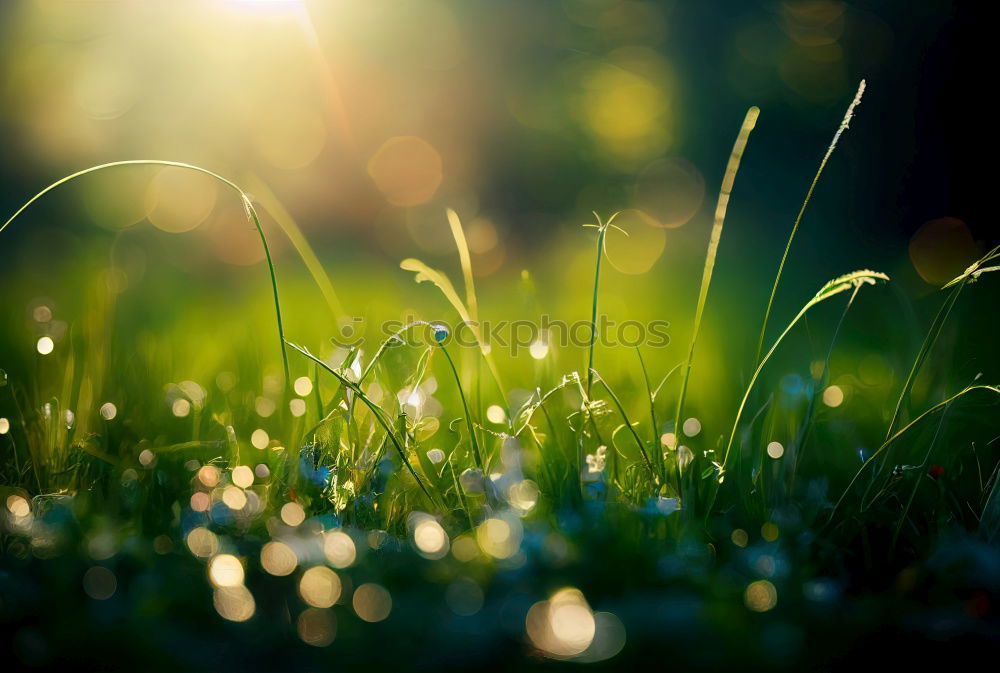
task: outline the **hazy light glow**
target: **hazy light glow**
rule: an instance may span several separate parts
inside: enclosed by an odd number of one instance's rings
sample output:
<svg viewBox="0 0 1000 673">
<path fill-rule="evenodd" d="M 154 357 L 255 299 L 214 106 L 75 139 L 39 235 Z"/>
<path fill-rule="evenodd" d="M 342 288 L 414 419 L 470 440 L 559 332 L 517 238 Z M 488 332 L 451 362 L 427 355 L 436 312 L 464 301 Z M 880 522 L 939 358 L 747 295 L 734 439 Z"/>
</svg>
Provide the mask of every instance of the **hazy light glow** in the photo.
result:
<svg viewBox="0 0 1000 673">
<path fill-rule="evenodd" d="M 487 554 L 499 559 L 505 559 L 514 556 L 519 549 L 522 535 L 522 528 L 520 523 L 516 518 L 509 515 L 503 518 L 490 518 L 485 521 L 477 528 L 476 535 L 480 548 Z"/>
<path fill-rule="evenodd" d="M 261 565 L 265 571 L 274 576 L 286 576 L 292 573 L 298 565 L 298 559 L 293 549 L 283 542 L 279 541 L 272 541 L 265 544 L 260 551 Z"/>
<path fill-rule="evenodd" d="M 506 414 L 503 409 L 503 408 L 497 405 L 492 405 L 487 408 L 486 414 L 487 418 L 491 423 L 502 424 L 506 422 Z"/>
<path fill-rule="evenodd" d="M 593 641 L 596 633 L 596 622 L 593 614 L 582 593 L 573 587 L 558 590 L 549 600 L 536 603 L 529 609 L 526 619 L 526 627 L 527 633 L 533 644 L 547 654 L 556 658 L 569 658 L 583 653 Z"/>
<path fill-rule="evenodd" d="M 202 558 L 208 558 L 214 555 L 218 550 L 219 545 L 217 536 L 209 530 L 203 527 L 197 527 L 190 531 L 186 538 L 186 543 L 191 552 L 196 556 Z"/>
<path fill-rule="evenodd" d="M 282 521 L 287 525 L 295 527 L 301 524 L 305 519 L 305 512 L 303 508 L 300 504 L 293 502 L 289 502 L 282 506 L 280 513 Z"/>
<path fill-rule="evenodd" d="M 844 392 L 839 386 L 831 385 L 824 390 L 822 396 L 824 404 L 832 408 L 840 406 L 844 400 Z"/>
<path fill-rule="evenodd" d="M 377 622 L 382 621 L 388 617 L 392 608 L 392 601 L 391 596 L 385 588 L 375 583 L 366 583 L 357 588 L 352 599 L 352 605 L 355 611 L 362 620 L 369 622 Z"/>
<path fill-rule="evenodd" d="M 332 643 L 336 634 L 336 620 L 334 614 L 329 609 L 309 608 L 301 612 L 296 622 L 297 633 L 302 641 L 314 647 L 325 647 Z"/>
<path fill-rule="evenodd" d="M 117 579 L 113 572 L 109 569 L 101 566 L 96 566 L 88 569 L 83 578 L 83 585 L 85 593 L 90 597 L 96 600 L 108 600 L 113 596 L 117 588 Z"/>
<path fill-rule="evenodd" d="M 450 546 L 449 537 L 441 525 L 434 518 L 427 517 L 419 521 L 413 529 L 413 542 L 419 553 L 426 558 L 437 559 L 444 557 L 448 553 Z"/>
<path fill-rule="evenodd" d="M 744 602 L 749 609 L 756 612 L 765 612 L 772 609 L 776 605 L 777 599 L 777 593 L 776 589 L 772 583 L 766 580 L 758 580 L 748 585 L 744 593 Z"/>
<path fill-rule="evenodd" d="M 699 434 L 702 428 L 701 422 L 696 418 L 691 417 L 684 421 L 682 428 L 684 435 L 688 437 L 693 437 Z"/>
<path fill-rule="evenodd" d="M 211 558 L 208 567 L 208 572 L 211 582 L 217 587 L 232 587 L 242 585 L 244 580 L 244 569 L 239 559 L 232 555 L 228 554 L 220 554 Z"/>
<path fill-rule="evenodd" d="M 537 360 L 542 360 L 548 355 L 549 349 L 547 343 L 541 340 L 537 340 L 530 345 L 529 349 L 529 353 L 531 357 Z"/>
<path fill-rule="evenodd" d="M 355 562 L 357 555 L 356 545 L 350 535 L 340 530 L 334 530 L 326 533 L 323 544 L 323 551 L 329 563 L 335 568 L 341 569 L 349 567 Z"/>
<path fill-rule="evenodd" d="M 774 459 L 778 459 L 782 457 L 784 453 L 784 448 L 781 442 L 773 441 L 768 444 L 766 449 L 768 456 Z"/>
<path fill-rule="evenodd" d="M 237 511 L 242 510 L 247 504 L 247 497 L 243 490 L 238 487 L 230 485 L 223 489 L 222 499 L 225 505 L 232 510 Z"/>
<path fill-rule="evenodd" d="M 191 408 L 191 404 L 186 398 L 176 398 L 171 405 L 171 411 L 174 416 L 179 418 L 186 417 L 190 414 Z"/>
<path fill-rule="evenodd" d="M 36 344 L 37 352 L 42 355 L 47 355 L 53 352 L 54 348 L 54 342 L 52 338 L 48 336 L 44 336 L 39 338 Z"/>
<path fill-rule="evenodd" d="M 294 382 L 293 387 L 296 394 L 301 397 L 309 396 L 313 389 L 313 382 L 307 377 L 303 376 L 298 378 Z"/>
<path fill-rule="evenodd" d="M 230 621 L 240 622 L 245 621 L 252 617 L 255 612 L 255 602 L 252 595 L 246 587 L 242 585 L 217 588 L 214 593 L 213 600 L 216 609 L 220 616 Z"/>
<path fill-rule="evenodd" d="M 220 478 L 219 469 L 212 465 L 205 465 L 198 470 L 197 479 L 205 488 L 213 488 L 219 484 Z"/>
<path fill-rule="evenodd" d="M 262 429 L 256 429 L 251 435 L 251 443 L 256 449 L 262 450 L 266 448 L 270 442 L 270 438 L 267 432 Z"/>
<path fill-rule="evenodd" d="M 241 488 L 248 488 L 253 484 L 254 478 L 254 474 L 250 467 L 245 465 L 241 465 L 236 467 L 232 470 L 231 477 L 233 484 Z"/>
<path fill-rule="evenodd" d="M 316 566 L 305 571 L 300 579 L 298 587 L 299 593 L 304 602 L 311 606 L 319 608 L 328 608 L 333 606 L 340 597 L 342 590 L 342 585 L 339 577 L 335 572 L 323 566 Z"/>
<path fill-rule="evenodd" d="M 6 507 L 11 514 L 16 517 L 24 517 L 30 515 L 30 506 L 28 501 L 23 497 L 16 494 L 11 494 L 6 500 Z"/>
</svg>

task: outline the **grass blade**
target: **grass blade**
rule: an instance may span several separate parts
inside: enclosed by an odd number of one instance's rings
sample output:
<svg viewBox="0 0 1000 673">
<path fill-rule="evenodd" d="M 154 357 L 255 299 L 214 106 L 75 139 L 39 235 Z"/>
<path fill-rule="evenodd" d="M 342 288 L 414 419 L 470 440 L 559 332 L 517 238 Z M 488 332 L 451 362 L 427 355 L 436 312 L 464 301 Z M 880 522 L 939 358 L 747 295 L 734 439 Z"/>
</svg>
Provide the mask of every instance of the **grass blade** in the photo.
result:
<svg viewBox="0 0 1000 673">
<path fill-rule="evenodd" d="M 483 338 L 478 321 L 474 320 L 469 310 L 459 296 L 450 280 L 443 272 L 431 268 L 421 261 L 414 258 L 403 259 L 399 266 L 404 270 L 414 272 L 418 283 L 428 281 L 437 287 L 456 311 L 461 319 L 472 332 L 486 361 L 502 399 L 506 403 L 506 393 L 499 372 Z"/>
<path fill-rule="evenodd" d="M 980 384 L 968 386 L 945 400 L 924 411 L 905 426 L 892 435 L 865 461 L 852 478 L 850 482 L 832 509 L 828 522 L 833 520 L 834 516 L 861 475 L 868 467 L 881 457 L 896 440 L 925 418 L 940 410 L 948 408 L 952 403 L 965 395 L 977 390 L 990 391 L 1000 395 L 1000 387 Z M 866 509 L 865 498 L 861 502 L 862 509 Z"/>
<path fill-rule="evenodd" d="M 792 243 L 802 218 L 822 173 L 842 134 L 847 129 L 866 87 L 866 81 L 862 80 L 850 105 L 828 148 L 808 189 L 805 198 L 793 224 L 785 249 L 779 264 L 766 309 L 759 337 L 758 346 L 755 358 L 755 364 L 759 363 L 769 318 L 783 270 L 789 254 Z"/>
<path fill-rule="evenodd" d="M 256 210 L 249 195 L 233 182 L 212 171 L 186 163 L 162 160 L 125 160 L 98 165 L 71 174 L 51 184 L 27 201 L 5 222 L 0 227 L 1 233 L 30 206 L 50 191 L 77 178 L 106 169 L 125 166 L 150 165 L 179 168 L 194 171 L 207 175 L 231 188 L 239 194 L 248 217 L 253 223 L 260 237 L 269 271 L 273 294 L 277 327 L 286 387 L 291 385 L 287 354 L 284 347 L 285 340 L 276 275 L 269 247 Z"/>
<path fill-rule="evenodd" d="M 391 423 L 386 420 L 384 410 L 370 399 L 357 384 L 348 379 L 304 348 L 292 342 L 286 340 L 285 343 L 291 348 L 304 356 L 338 379 L 343 386 L 352 390 L 355 394 L 370 410 L 385 432 L 396 449 L 402 461 L 430 502 L 434 502 L 434 500 L 414 469 L 407 456 L 404 448 L 397 437 Z"/>
<path fill-rule="evenodd" d="M 721 465 L 723 473 L 727 466 L 734 439 L 738 429 L 741 417 L 752 390 L 763 368 L 782 340 L 805 314 L 811 308 L 824 300 L 848 290 L 854 289 L 863 284 L 875 284 L 879 281 L 888 281 L 888 276 L 879 272 L 865 270 L 847 274 L 831 281 L 822 287 L 811 300 L 807 302 L 779 336 L 760 362 L 751 378 L 737 411 Z"/>
<path fill-rule="evenodd" d="M 677 440 L 674 446 L 679 446 L 682 434 L 681 421 L 695 348 L 706 303 L 724 222 L 736 175 L 751 132 L 754 128 L 759 114 L 759 108 L 754 106 L 748 109 L 732 149 L 720 190 L 718 199 L 705 262 L 686 363 L 683 367 L 683 372 L 680 390 L 676 408 L 674 430 Z M 692 461 L 693 468 L 696 461 Z"/>
<path fill-rule="evenodd" d="M 968 283 L 977 281 L 982 273 L 993 271 L 994 267 L 985 267 L 984 265 L 1000 256 L 1000 246 L 993 249 L 979 260 L 971 265 L 960 275 L 943 286 L 941 289 L 954 288 L 938 311 L 927 334 L 924 339 L 902 388 L 886 433 L 886 438 L 891 436 L 902 411 L 902 407 L 911 390 L 917 375 L 923 364 L 933 348 L 951 311 L 963 289 Z"/>
<path fill-rule="evenodd" d="M 474 285 L 470 253 L 460 220 L 456 212 L 449 208 L 446 212 L 452 234 L 458 250 L 466 292 L 466 305 L 471 318 L 478 322 L 478 305 Z"/>
</svg>

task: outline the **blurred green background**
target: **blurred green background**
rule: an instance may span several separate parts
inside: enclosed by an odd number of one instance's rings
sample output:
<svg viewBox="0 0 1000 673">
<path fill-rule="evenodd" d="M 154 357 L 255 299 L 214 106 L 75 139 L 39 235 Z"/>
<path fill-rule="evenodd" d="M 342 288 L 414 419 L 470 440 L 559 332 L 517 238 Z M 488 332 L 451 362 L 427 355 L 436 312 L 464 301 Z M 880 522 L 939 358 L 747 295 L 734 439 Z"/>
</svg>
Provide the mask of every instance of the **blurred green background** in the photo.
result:
<svg viewBox="0 0 1000 673">
<path fill-rule="evenodd" d="M 809 180 L 861 78 L 869 80 L 866 97 L 829 166 L 795 243 L 775 314 L 777 326 L 830 278 L 857 268 L 876 268 L 893 277 L 890 289 L 863 297 L 833 372 L 851 390 L 865 356 L 875 356 L 880 398 L 894 389 L 938 300 L 923 299 L 979 255 L 994 232 L 978 202 L 986 178 L 961 155 L 977 138 L 985 114 L 966 85 L 975 56 L 966 45 L 979 29 L 970 12 L 948 2 L 638 2 L 633 0 L 334 2 L 208 0 L 164 3 L 10 2 L 1 7 L 0 207 L 9 213 L 54 179 L 97 163 L 136 158 L 170 159 L 204 166 L 234 180 L 258 200 L 274 251 L 289 337 L 332 359 L 338 317 L 363 316 L 371 336 L 386 318 L 455 318 L 439 294 L 397 267 L 411 255 L 458 278 L 460 268 L 443 209 L 454 207 L 468 230 L 484 319 L 535 319 L 541 312 L 570 322 L 588 316 L 592 280 L 593 233 L 579 225 L 618 210 L 629 238 L 611 233 L 601 309 L 614 319 L 670 320 L 672 345 L 646 354 L 658 373 L 677 363 L 684 353 L 718 187 L 732 140 L 748 105 L 762 107 L 730 204 L 693 381 L 692 406 L 729 418 L 749 370 L 772 273 Z M 36 381 L 38 400 L 58 393 L 60 364 L 78 326 L 77 346 L 107 356 L 98 369 L 154 382 L 209 381 L 241 360 L 259 362 L 264 373 L 280 371 L 263 251 L 235 196 L 201 175 L 139 166 L 89 176 L 52 193 L 0 236 L 0 351 L 11 378 Z M 301 228 L 329 277 L 337 299 L 318 290 L 278 223 Z M 973 335 L 952 364 L 959 381 L 998 370 L 992 349 L 975 349 Z M 786 370 L 803 374 L 826 345 L 807 331 L 790 348 Z M 600 349 L 597 367 L 638 380 L 633 353 Z M 499 356 L 514 386 L 534 387 L 536 362 Z M 972 297 L 963 305 L 968 335 L 988 334 L 989 314 Z M 549 379 L 584 366 L 584 349 L 554 354 Z M 38 357 L 36 341 L 50 335 L 55 356 Z M 534 291 L 516 292 L 524 269 L 531 270 Z"/>
<path fill-rule="evenodd" d="M 73 506 L 83 525 L 66 537 L 72 553 L 49 559 L 47 546 L 8 545 L 0 616 L 23 664 L 69 657 L 103 666 L 291 668 L 347 662 L 397 668 L 401 649 L 410 660 L 507 663 L 521 655 L 527 608 L 557 585 L 578 586 L 628 623 L 629 650 L 611 666 L 635 665 L 651 653 L 661 661 L 768 668 L 880 646 L 882 660 L 927 662 L 912 633 L 943 643 L 953 634 L 997 633 L 972 622 L 996 594 L 996 550 L 973 539 L 936 534 L 955 521 L 976 529 L 985 489 L 979 461 L 993 466 L 997 451 L 982 420 L 996 416 L 980 397 L 955 405 L 934 466 L 948 476 L 923 490 L 899 558 L 885 551 L 890 508 L 871 512 L 865 527 L 823 537 L 811 509 L 842 492 L 868 452 L 881 445 L 899 390 L 943 295 L 936 290 L 995 243 L 984 66 L 993 30 L 971 3 L 809 0 L 724 2 L 604 0 L 220 0 L 98 3 L 29 0 L 0 3 L 0 209 L 9 214 L 57 178 L 94 165 L 128 159 L 162 159 L 197 164 L 231 179 L 254 197 L 274 254 L 287 336 L 338 366 L 346 353 L 330 340 L 355 318 L 364 318 L 367 363 L 386 319 L 457 320 L 441 293 L 398 267 L 403 258 L 418 257 L 460 285 L 461 270 L 444 209 L 457 210 L 469 241 L 483 320 L 588 319 L 595 260 L 593 210 L 630 233 L 610 232 L 599 307 L 611 320 L 669 320 L 670 346 L 642 349 L 655 381 L 685 358 L 719 184 L 740 123 L 750 105 L 761 107 L 729 208 L 684 414 L 700 428 L 686 439 L 695 452 L 720 447 L 752 371 L 757 336 L 776 265 L 809 182 L 862 77 L 868 90 L 821 181 L 793 246 L 770 325 L 771 338 L 827 280 L 859 268 L 883 270 L 893 282 L 859 293 L 838 339 L 798 500 L 776 540 L 763 534 L 773 512 L 727 508 L 714 525 L 720 558 L 710 573 L 705 547 L 636 534 L 636 522 L 675 522 L 657 510 L 607 507 L 595 496 L 573 511 L 544 478 L 534 453 L 525 468 L 543 487 L 524 539 L 533 565 L 482 570 L 487 606 L 475 620 L 456 621 L 438 595 L 456 564 L 422 564 L 412 553 L 381 556 L 343 575 L 382 581 L 393 591 L 395 622 L 363 626 L 338 607 L 341 650 L 297 651 L 287 587 L 250 565 L 261 617 L 250 632 L 217 620 L 201 565 L 160 531 L 184 533 L 209 515 L 181 505 L 197 487 L 177 443 L 206 439 L 199 460 L 241 444 L 265 467 L 296 469 L 305 430 L 319 419 L 308 385 L 286 406 L 268 273 L 260 241 L 236 195 L 207 177 L 172 168 L 122 167 L 83 177 L 48 194 L 0 235 L 0 385 L 0 432 L 9 446 L 52 455 L 29 473 L 12 450 L 3 465 L 43 526 Z M 816 386 L 843 303 L 834 300 L 809 312 L 769 363 L 741 420 L 791 445 Z M 906 420 L 970 383 L 1000 381 L 992 277 L 965 292 L 914 385 Z M 420 448 L 462 444 L 450 421 L 499 403 L 472 348 L 456 359 L 474 410 L 464 413 L 443 359 L 434 360 L 416 415 L 433 422 Z M 510 393 L 507 410 L 587 364 L 585 347 L 550 348 L 540 356 L 493 351 Z M 601 346 L 595 364 L 642 425 L 649 408 L 635 352 Z M 112 561 L 122 586 L 114 600 L 83 599 L 80 566 L 108 560 L 83 547 L 120 524 L 124 552 Z M 401 533 L 405 515 L 382 471 L 353 501 L 379 525 Z M 782 596 L 769 621 L 744 609 L 743 593 L 758 561 L 770 562 Z M 383 360 L 379 391 L 409 404 L 407 380 L 419 367 L 417 349 L 397 349 Z M 932 428 L 926 424 L 894 449 L 892 465 L 923 465 Z M 576 554 L 549 563 L 542 540 L 562 531 Z M 260 485 L 274 506 L 297 498 L 283 478 Z M 256 558 L 260 530 L 225 542 Z M 499 452 L 501 423 L 487 415 L 486 438 Z M 314 376 L 312 366 L 292 353 L 292 377 Z M 100 460 L 106 453 L 127 466 L 122 480 Z M 320 403 L 334 397 L 326 375 L 316 381 Z M 861 598 L 839 604 L 837 580 Z M 657 403 L 672 410 L 676 378 Z M 674 431 L 667 411 L 651 437 Z M 901 566 L 941 549 L 924 567 Z M 748 428 L 746 446 L 765 457 Z M 568 395 L 559 414 L 581 405 Z"/>
</svg>

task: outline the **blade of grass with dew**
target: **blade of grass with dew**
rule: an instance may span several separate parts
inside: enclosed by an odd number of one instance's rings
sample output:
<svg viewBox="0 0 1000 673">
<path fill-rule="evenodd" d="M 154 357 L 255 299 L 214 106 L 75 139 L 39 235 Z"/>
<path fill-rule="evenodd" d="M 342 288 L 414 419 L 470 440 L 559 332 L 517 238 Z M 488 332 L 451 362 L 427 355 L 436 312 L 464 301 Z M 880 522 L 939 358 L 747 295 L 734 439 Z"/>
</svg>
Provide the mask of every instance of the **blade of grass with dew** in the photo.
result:
<svg viewBox="0 0 1000 673">
<path fill-rule="evenodd" d="M 682 435 L 681 421 L 696 344 L 705 307 L 729 201 L 736 177 L 750 134 L 754 128 L 759 115 L 759 108 L 754 106 L 748 109 L 739 131 L 731 152 L 720 190 L 703 271 L 690 342 L 686 362 L 683 368 L 682 380 L 675 413 L 674 433 L 676 438 L 675 446 L 680 446 Z M 691 468 L 697 468 L 696 461 L 692 461 Z"/>
<path fill-rule="evenodd" d="M 806 313 L 810 309 L 814 306 L 829 298 L 863 284 L 875 285 L 879 281 L 888 281 L 889 277 L 883 273 L 867 270 L 861 270 L 839 277 L 826 283 L 803 307 L 779 336 L 758 365 L 749 382 L 737 411 L 721 465 L 724 474 L 743 411 L 755 384 L 763 368 L 783 339 Z"/>
<path fill-rule="evenodd" d="M 260 237 L 269 271 L 273 294 L 278 334 L 286 387 L 291 385 L 287 354 L 284 347 L 285 340 L 276 275 L 269 247 L 257 212 L 248 194 L 233 182 L 212 171 L 190 164 L 172 161 L 139 159 L 113 162 L 90 167 L 67 176 L 49 185 L 26 202 L 0 227 L 0 234 L 30 206 L 50 191 L 66 183 L 86 175 L 107 169 L 126 166 L 148 165 L 179 168 L 205 174 L 233 189 L 240 197 L 248 217 L 253 223 Z"/>
<path fill-rule="evenodd" d="M 805 211 L 827 163 L 836 147 L 841 136 L 847 129 L 856 109 L 860 102 L 866 87 L 866 80 L 861 80 L 854 98 L 848 107 L 847 111 L 830 144 L 807 191 L 806 195 L 794 222 L 778 267 L 767 305 L 759 337 L 755 360 L 755 365 L 759 363 L 767 327 L 777 290 L 791 247 L 794 238 Z"/>
</svg>

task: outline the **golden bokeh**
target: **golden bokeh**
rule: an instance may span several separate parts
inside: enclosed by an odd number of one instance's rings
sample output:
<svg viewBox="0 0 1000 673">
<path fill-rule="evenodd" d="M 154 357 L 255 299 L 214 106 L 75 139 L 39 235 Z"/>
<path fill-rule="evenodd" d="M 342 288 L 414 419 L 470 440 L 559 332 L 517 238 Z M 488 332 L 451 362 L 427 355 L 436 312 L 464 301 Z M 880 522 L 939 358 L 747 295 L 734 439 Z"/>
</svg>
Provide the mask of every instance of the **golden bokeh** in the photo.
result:
<svg viewBox="0 0 1000 673">
<path fill-rule="evenodd" d="M 912 236 L 908 249 L 911 262 L 923 280 L 934 285 L 943 285 L 960 274 L 982 254 L 966 224 L 957 218 L 945 217 L 925 222 Z"/>
<path fill-rule="evenodd" d="M 213 585 L 217 587 L 232 587 L 242 585 L 244 578 L 244 570 L 242 564 L 239 559 L 232 555 L 228 554 L 219 554 L 211 558 L 208 565 L 208 571 L 209 577 Z"/>
<path fill-rule="evenodd" d="M 593 641 L 596 633 L 596 624 L 593 613 L 579 589 L 565 588 L 554 593 L 549 600 L 536 603 L 529 609 L 526 618 L 526 629 L 528 636 L 533 644 L 548 655 L 557 658 L 568 658 L 583 653 Z"/>
<path fill-rule="evenodd" d="M 218 189 L 217 182 L 209 176 L 192 171 L 173 167 L 164 167 L 151 181 L 146 193 L 145 203 L 147 219 L 157 228 L 168 233 L 182 233 L 197 228 L 209 215 L 215 207 Z"/>
<path fill-rule="evenodd" d="M 191 530 L 186 537 L 186 543 L 192 554 L 198 557 L 205 558 L 211 557 L 217 552 L 219 544 L 217 536 L 211 531 L 203 527 L 198 527 Z"/>
<path fill-rule="evenodd" d="M 657 224 L 664 227 L 673 228 L 682 226 L 692 219 L 700 210 L 705 196 L 705 181 L 699 170 L 685 159 L 678 157 L 670 157 L 652 162 L 644 168 L 637 178 L 634 189 L 634 203 L 637 209 L 645 213 Z"/>
<path fill-rule="evenodd" d="M 608 260 L 615 268 L 623 273 L 636 275 L 648 272 L 660 257 L 666 246 L 666 231 L 652 218 L 642 211 L 630 209 L 621 212 L 615 219 L 612 227 L 606 232 L 605 247 Z"/>
<path fill-rule="evenodd" d="M 264 544 L 260 553 L 261 565 L 265 571 L 274 576 L 286 576 L 291 574 L 298 565 L 298 559 L 294 550 L 284 542 L 278 541 L 271 541 Z"/>
<path fill-rule="evenodd" d="M 429 201 L 437 191 L 443 178 L 442 160 L 436 149 L 420 137 L 413 136 L 403 136 L 387 139 L 372 156 L 368 163 L 368 173 L 378 189 L 389 203 L 398 206 L 415 206 Z"/>
<path fill-rule="evenodd" d="M 220 616 L 229 621 L 242 622 L 251 618 L 255 613 L 256 605 L 253 597 L 249 590 L 242 585 L 220 587 L 215 589 L 213 596 L 213 601 L 216 609 Z"/>
<path fill-rule="evenodd" d="M 306 570 L 299 579 L 298 590 L 302 600 L 311 606 L 319 608 L 328 608 L 333 606 L 341 596 L 342 585 L 339 577 L 335 572 L 323 566 L 316 566 Z"/>
<path fill-rule="evenodd" d="M 446 532 L 438 522 L 431 517 L 427 516 L 420 519 L 413 528 L 413 543 L 419 553 L 426 558 L 435 559 L 443 558 L 448 553 L 450 546 L 450 541 Z"/>
<path fill-rule="evenodd" d="M 308 608 L 299 615 L 296 621 L 296 631 L 303 642 L 316 647 L 325 647 L 332 643 L 336 634 L 336 622 L 334 614 L 330 610 L 314 608 Z"/>
<path fill-rule="evenodd" d="M 357 557 L 357 550 L 353 538 L 345 532 L 338 530 L 333 530 L 325 533 L 323 544 L 323 551 L 329 563 L 335 568 L 341 569 L 349 567 L 354 563 Z"/>
<path fill-rule="evenodd" d="M 352 600 L 352 605 L 359 618 L 367 622 L 377 622 L 385 620 L 390 614 L 392 607 L 392 600 L 388 591 L 379 584 L 371 583 L 361 584 L 355 591 Z"/>
<path fill-rule="evenodd" d="M 765 612 L 774 608 L 777 602 L 777 591 L 773 584 L 766 580 L 758 580 L 748 585 L 745 590 L 744 595 L 744 602 L 749 609 L 756 612 Z"/>
<path fill-rule="evenodd" d="M 234 468 L 231 473 L 232 482 L 239 488 L 248 488 L 253 484 L 254 478 L 253 470 L 249 466 L 241 465 Z"/>
<path fill-rule="evenodd" d="M 306 516 L 303 507 L 298 503 L 294 502 L 284 503 L 280 511 L 282 521 L 287 525 L 295 527 L 299 525 L 304 521 Z"/>
<path fill-rule="evenodd" d="M 625 47 L 613 52 L 608 61 L 594 63 L 583 72 L 581 80 L 581 112 L 586 128 L 593 136 L 599 146 L 615 158 L 628 161 L 648 159 L 665 153 L 672 144 L 674 131 L 673 74 L 662 58 L 653 51 L 644 47 Z"/>
</svg>

